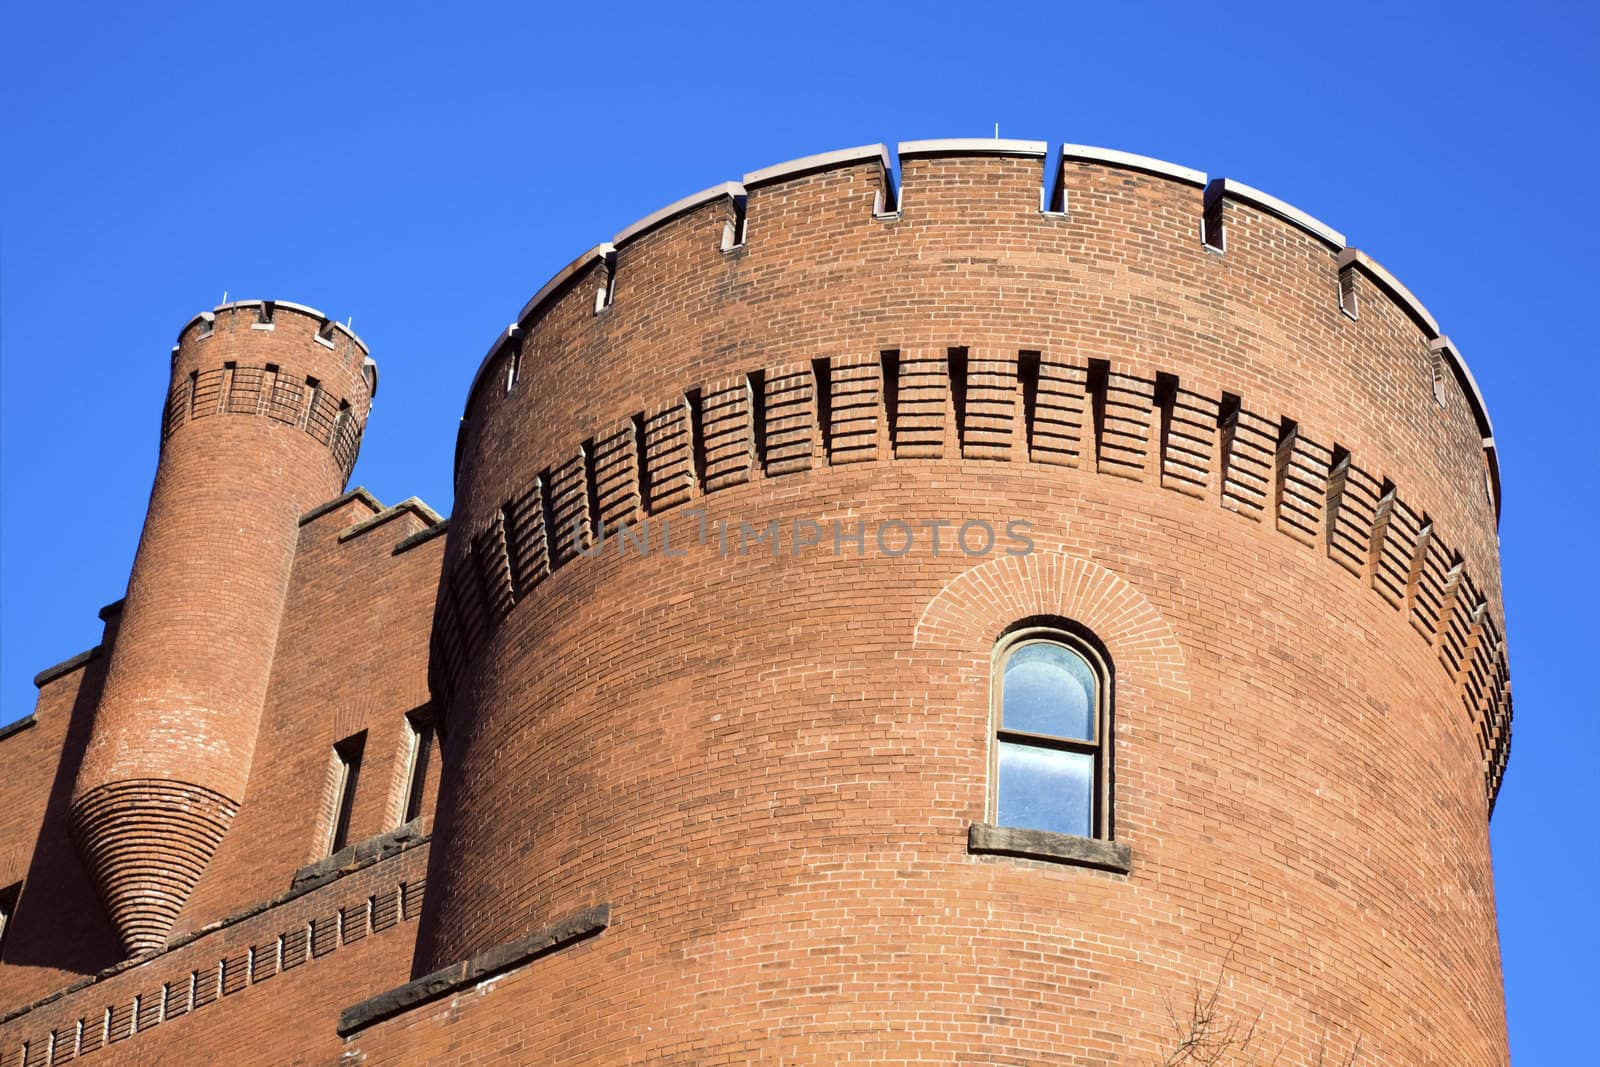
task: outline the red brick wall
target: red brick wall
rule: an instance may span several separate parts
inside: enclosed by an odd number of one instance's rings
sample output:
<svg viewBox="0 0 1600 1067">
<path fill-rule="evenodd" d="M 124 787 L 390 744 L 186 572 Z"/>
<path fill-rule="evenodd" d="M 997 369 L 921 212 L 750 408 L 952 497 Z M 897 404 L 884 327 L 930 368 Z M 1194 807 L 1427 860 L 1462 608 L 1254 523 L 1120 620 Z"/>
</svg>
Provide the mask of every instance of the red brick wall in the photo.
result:
<svg viewBox="0 0 1600 1067">
<path fill-rule="evenodd" d="M 8 858 L 0 886 L 21 879 L 25 890 L 0 957 L 0 1017 L 72 987 L 71 993 L 0 1023 L 0 1064 L 12 1067 L 25 1043 L 35 1064 L 54 1030 L 67 1035 L 83 1019 L 92 1045 L 111 1006 L 118 1031 L 100 1054 L 111 1062 L 329 1062 L 339 1051 L 334 1025 L 339 1009 L 408 977 L 426 862 L 426 843 L 240 919 L 286 894 L 299 867 L 323 857 L 323 774 L 333 742 L 357 729 L 369 733 L 349 837 L 358 843 L 395 828 L 403 783 L 407 713 L 426 703 L 427 638 L 444 537 L 401 546 L 433 521 L 414 509 L 391 509 L 377 526 L 372 498 L 357 493 L 301 524 L 253 767 L 242 808 L 171 934 L 182 946 L 86 986 L 85 981 L 125 956 L 67 834 L 67 801 L 97 704 L 106 655 L 43 686 L 34 726 L 0 742 L 7 774 L 0 776 L 0 854 Z M 253 977 L 191 1015 L 126 1034 L 133 996 L 160 998 L 160 987 L 255 948 L 260 958 L 313 919 L 327 929 L 341 909 L 347 913 L 338 953 L 271 973 L 263 963 Z M 391 924 L 383 913 L 369 946 L 361 928 L 366 897 L 390 892 L 403 882 L 409 887 L 406 921 Z M 427 833 L 437 788 L 437 752 L 424 795 L 421 833 Z M 116 613 L 104 645 L 114 646 Z M 67 1060 L 61 1038 L 56 1063 Z"/>
<path fill-rule="evenodd" d="M 361 862 L 330 885 L 288 896 L 297 869 L 326 855 L 325 774 L 334 741 L 360 730 L 368 735 L 348 839 L 359 844 L 394 828 L 402 813 L 408 712 L 427 709 L 427 638 L 445 538 L 418 538 L 439 522 L 423 505 L 385 509 L 361 490 L 320 507 L 340 486 L 355 443 L 275 416 L 292 409 L 270 391 L 224 381 L 213 416 L 169 418 L 157 486 L 128 602 L 110 613 L 102 651 L 43 685 L 34 725 L 0 741 L 6 774 L 0 776 L 0 887 L 19 880 L 24 888 L 0 957 L 0 1062 L 44 1063 L 55 1032 L 55 1063 L 95 1051 L 115 1062 L 328 1062 L 339 1049 L 333 1023 L 340 1008 L 408 976 L 427 848 L 439 761 L 433 761 L 414 842 L 392 858 Z M 169 935 L 178 946 L 131 966 L 69 835 L 70 801 L 85 755 L 108 713 L 111 730 L 135 728 L 102 696 L 107 670 L 141 631 L 133 624 L 141 581 L 149 586 L 157 604 L 145 612 L 147 639 L 156 623 L 177 623 L 181 632 L 166 645 L 168 680 L 243 699 L 259 683 L 260 727 L 236 706 L 225 736 L 206 739 L 206 708 L 194 717 L 191 743 L 128 756 L 152 761 L 147 770 L 172 776 L 222 775 L 244 803 Z M 190 365 L 276 366 L 290 382 L 321 369 L 327 389 L 364 389 L 360 352 L 335 333 L 333 351 L 313 339 L 318 321 L 279 306 L 273 331 L 250 330 L 254 312 L 222 313 L 213 334 L 201 341 L 196 323 L 186 329 L 174 364 L 174 411 L 187 415 Z M 222 959 L 231 960 L 220 996 L 164 1021 L 151 1007 L 199 970 L 203 989 Z M 314 920 L 323 931 L 309 962 L 273 969 L 279 933 L 290 938 Z M 140 577 L 152 543 L 186 567 Z M 192 655 L 205 623 L 214 624 L 204 656 Z M 392 897 L 406 884 L 406 913 L 395 919 Z M 249 973 L 235 965 L 254 948 L 258 965 Z M 107 1007 L 112 1009 L 111 1043 L 101 1048 Z M 133 996 L 142 998 L 141 1025 L 132 1027 Z M 243 767 L 220 758 L 229 753 L 253 757 Z M 367 897 L 376 900 L 377 921 L 367 918 Z M 210 751 L 208 759 L 185 759 L 190 749 Z M 338 374 L 311 361 L 334 360 Z"/>
<path fill-rule="evenodd" d="M 409 512 L 341 543 L 339 533 L 374 513 L 357 501 L 301 526 L 299 545 L 256 747 L 256 759 L 241 812 L 174 930 L 180 934 L 287 889 L 294 870 L 326 855 L 325 781 L 334 743 L 363 730 L 367 732 L 349 837 L 352 843 L 396 827 L 407 738 L 406 713 L 427 705 L 426 670 L 428 631 L 444 541 L 442 536 L 394 556 L 395 546 L 424 523 Z M 431 816 L 431 795 L 423 808 Z"/>
<path fill-rule="evenodd" d="M 9 1067 L 38 1064 L 63 1063 L 91 1056 L 91 1062 L 130 1064 L 215 1063 L 260 1064 L 329 1064 L 341 1051 L 334 1024 L 342 1007 L 369 990 L 403 981 L 409 969 L 427 847 L 421 846 L 254 915 L 228 924 L 0 1024 L 0 1062 Z"/>
<path fill-rule="evenodd" d="M 602 899 L 615 905 L 611 929 L 447 1013 L 420 1010 L 359 1033 L 351 1045 L 380 1063 L 418 1049 L 468 1058 L 515 1045 L 529 1059 L 880 1059 L 1117 1062 L 1159 1059 L 1173 1039 L 1166 1009 L 1226 973 L 1222 1008 L 1296 1063 L 1361 1051 L 1374 1062 L 1497 1063 L 1507 1056 L 1486 829 L 1486 789 L 1505 703 L 1495 526 L 1472 409 L 1451 377 L 1437 403 L 1427 336 L 1363 276 L 1359 321 L 1341 314 L 1335 248 L 1274 216 L 1230 199 L 1225 255 L 1201 247 L 1199 187 L 1095 164 L 1066 167 L 1067 217 L 1042 216 L 1037 159 L 907 158 L 900 219 L 871 219 L 877 167 L 849 166 L 750 190 L 746 248 L 719 252 L 726 203 L 699 208 L 618 249 L 611 307 L 593 311 L 605 268 L 592 267 L 524 325 L 522 382 L 506 397 L 492 365 L 470 406 L 435 640 L 434 683 L 450 692 L 450 741 L 417 970 L 443 966 Z M 1125 876 L 966 853 L 966 827 L 986 818 L 989 653 L 1005 625 L 1039 612 L 1076 618 L 1106 641 L 1115 670 L 1115 834 L 1134 854 Z M 638 495 L 685 528 L 688 502 L 714 521 L 1029 519 L 1041 554 L 1023 561 L 915 551 L 904 558 L 720 557 L 713 542 L 680 559 L 574 558 L 550 572 L 543 517 L 639 517 Z M 807 401 L 758 443 L 742 396 L 751 371 L 773 382 L 820 359 L 836 382 L 862 363 L 876 413 L 862 464 L 823 454 Z M 1424 516 L 1471 581 L 1441 587 L 1443 620 L 1430 624 L 1408 541 Z M 1022 351 L 1041 352 L 1053 438 L 1003 401 Z M 887 349 L 900 353 L 899 420 L 891 443 L 870 366 Z M 701 389 L 706 478 L 671 416 L 690 389 Z M 967 349 L 967 425 L 957 430 L 946 351 Z M 646 426 L 644 486 L 628 492 L 630 426 Z M 1201 459 L 1189 480 L 1173 464 L 1185 432 Z M 1216 426 L 1227 393 L 1240 398 L 1237 425 Z M 1397 593 L 1385 566 L 1398 552 L 1407 571 Z M 1109 363 L 1102 401 L 1092 397 L 1096 360 Z"/>
<path fill-rule="evenodd" d="M 5 857 L 5 873 L 0 876 L 0 886 L 22 882 L 22 891 L 0 957 L 0 1014 L 53 992 L 122 959 L 121 945 L 68 837 L 69 800 L 103 681 L 107 659 L 104 654 L 42 686 L 34 715 L 37 724 L 0 742 L 0 849 Z"/>
</svg>

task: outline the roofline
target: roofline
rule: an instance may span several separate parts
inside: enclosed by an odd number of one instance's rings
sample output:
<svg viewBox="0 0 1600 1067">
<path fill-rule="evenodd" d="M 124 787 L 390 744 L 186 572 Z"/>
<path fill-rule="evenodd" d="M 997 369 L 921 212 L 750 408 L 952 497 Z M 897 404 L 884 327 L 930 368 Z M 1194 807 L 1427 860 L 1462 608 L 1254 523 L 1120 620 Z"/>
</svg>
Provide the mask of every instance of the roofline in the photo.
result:
<svg viewBox="0 0 1600 1067">
<path fill-rule="evenodd" d="M 299 517 L 297 525 L 304 526 L 348 503 L 359 501 L 376 513 L 386 510 L 380 501 L 368 490 L 363 486 L 359 485 L 311 509 Z"/>
<path fill-rule="evenodd" d="M 1222 197 L 1238 200 L 1280 218 L 1331 246 L 1338 254 L 1338 269 L 1358 266 L 1396 300 L 1420 326 L 1430 342 L 1438 341 L 1471 403 L 1493 466 L 1497 465 L 1491 424 L 1484 397 L 1459 350 L 1442 334 L 1435 319 L 1407 287 L 1363 252 L 1347 246 L 1346 235 L 1294 205 L 1229 177 L 1208 180 L 1205 172 L 1152 157 L 1102 147 L 1063 143 L 1061 165 L 1071 159 L 1136 170 L 1203 187 L 1206 208 Z M 724 182 L 671 203 L 619 231 L 612 240 L 594 245 L 553 275 L 522 308 L 515 322 L 497 335 L 474 373 L 463 408 L 463 423 L 489 367 L 504 344 L 523 330 L 522 324 L 581 270 L 611 258 L 618 246 L 679 215 L 724 196 L 739 197 L 758 186 L 831 167 L 876 160 L 888 175 L 893 165 L 886 146 L 881 143 L 841 149 L 798 158 L 746 173 L 741 181 Z M 1043 141 L 971 138 L 900 141 L 895 148 L 900 158 L 945 155 L 986 155 L 1046 158 L 1049 144 Z M 242 301 L 218 306 L 215 311 L 262 302 Z M 280 305 L 320 316 L 315 310 L 280 301 Z"/>
<path fill-rule="evenodd" d="M 340 530 L 336 538 L 341 544 L 359 536 L 404 514 L 414 514 L 428 527 L 433 527 L 444 521 L 440 515 L 417 497 L 412 496 Z"/>
<path fill-rule="evenodd" d="M 1207 184 L 1208 178 L 1205 172 L 1175 164 L 1164 160 L 1108 148 L 1068 143 L 1062 145 L 1061 162 L 1076 161 L 1096 163 L 1144 172 L 1203 187 Z"/>
<path fill-rule="evenodd" d="M 848 148 L 801 157 L 743 174 L 742 184 L 745 188 L 800 176 L 817 170 L 860 162 L 878 161 L 886 174 L 892 170 L 892 163 L 887 145 L 878 143 Z"/>
<path fill-rule="evenodd" d="M 42 670 L 34 676 L 33 683 L 36 687 L 42 689 L 51 682 L 75 671 L 100 657 L 103 651 L 102 645 L 97 645 L 87 650 Z"/>
<path fill-rule="evenodd" d="M 1443 336 L 1437 321 L 1416 296 L 1386 269 L 1365 253 L 1354 247 L 1348 247 L 1342 251 L 1336 264 L 1341 271 L 1353 266 L 1359 267 L 1405 309 L 1428 335 L 1430 340 Z"/>
<path fill-rule="evenodd" d="M 367 344 L 347 325 L 331 318 L 323 312 L 310 306 L 283 300 L 257 300 L 233 301 L 217 305 L 208 311 L 201 311 L 190 318 L 179 331 L 179 339 L 197 322 L 225 311 L 270 304 L 277 308 L 286 308 L 330 324 L 339 331 L 347 335 L 362 351 L 364 355 L 370 356 L 370 350 Z"/>
<path fill-rule="evenodd" d="M 1486 447 L 1492 447 L 1494 435 L 1492 425 L 1481 390 L 1459 349 L 1449 337 L 1442 335 L 1430 341 L 1430 349 L 1443 355 L 1450 364 L 1469 399 L 1473 403 L 1475 416 Z"/>
<path fill-rule="evenodd" d="M 1337 250 L 1345 248 L 1347 242 L 1344 234 L 1306 212 L 1280 199 L 1239 181 L 1227 178 L 1216 178 L 1207 185 L 1205 199 L 1208 206 L 1219 196 L 1230 197 L 1250 204 L 1284 220 L 1331 245 Z"/>
<path fill-rule="evenodd" d="M 736 198 L 745 196 L 745 186 L 738 182 L 728 181 L 680 199 L 640 219 L 617 233 L 611 240 L 612 247 L 619 247 L 628 241 L 642 235 L 660 225 L 699 206 L 724 198 Z"/>
<path fill-rule="evenodd" d="M 989 138 L 955 138 L 906 141 L 898 142 L 897 151 L 901 158 L 940 155 L 980 155 L 1013 156 L 1044 158 L 1048 153 L 1048 142 L 1042 141 Z"/>
<path fill-rule="evenodd" d="M 543 285 L 523 307 L 517 317 L 517 321 L 499 333 L 480 362 L 469 387 L 463 417 L 477 391 L 486 372 L 500 349 L 507 340 L 521 332 L 521 324 L 579 271 L 595 262 L 603 262 L 615 249 L 613 242 L 601 242 L 586 251 L 563 267 Z"/>
</svg>

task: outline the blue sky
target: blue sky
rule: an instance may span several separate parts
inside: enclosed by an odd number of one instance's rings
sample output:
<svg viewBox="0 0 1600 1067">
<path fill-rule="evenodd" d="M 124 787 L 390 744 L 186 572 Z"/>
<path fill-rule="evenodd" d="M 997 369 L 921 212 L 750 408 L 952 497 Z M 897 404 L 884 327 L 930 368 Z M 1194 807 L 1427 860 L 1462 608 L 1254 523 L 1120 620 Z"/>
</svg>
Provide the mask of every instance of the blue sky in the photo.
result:
<svg viewBox="0 0 1600 1067">
<path fill-rule="evenodd" d="M 1600 449 L 1594 435 L 1595 113 L 1600 81 L 1600 8 L 1532 5 L 793 4 L 669 8 L 618 2 L 607 5 L 161 5 L 7 5 L 0 29 L 4 214 L 0 242 L 0 722 L 31 711 L 33 673 L 98 641 L 97 608 L 122 594 L 154 468 L 167 354 L 179 325 L 229 295 L 299 300 L 353 322 L 382 364 L 383 384 L 355 477 L 387 503 L 414 493 L 448 511 L 453 433 L 473 367 L 493 337 L 555 268 L 658 205 L 771 162 L 848 145 L 929 137 L 1002 135 L 1102 145 L 1164 158 L 1264 188 L 1338 227 L 1414 289 L 1465 353 L 1488 399 L 1502 456 L 1505 505 L 1501 531 L 1517 719 L 1513 756 L 1492 829 L 1513 1050 L 1520 1064 L 1563 1062 L 1594 1039 L 1580 1024 L 1599 999 L 1594 754 L 1600 746 L 1594 558 Z"/>
</svg>

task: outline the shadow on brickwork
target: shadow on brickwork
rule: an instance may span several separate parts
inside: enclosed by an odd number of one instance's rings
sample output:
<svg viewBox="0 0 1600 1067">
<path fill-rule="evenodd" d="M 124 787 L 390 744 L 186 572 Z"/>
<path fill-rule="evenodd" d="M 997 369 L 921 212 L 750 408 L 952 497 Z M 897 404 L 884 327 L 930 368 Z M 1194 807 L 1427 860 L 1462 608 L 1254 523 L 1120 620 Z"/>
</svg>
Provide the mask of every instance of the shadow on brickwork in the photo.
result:
<svg viewBox="0 0 1600 1067">
<path fill-rule="evenodd" d="M 16 919 L 8 932 L 4 959 L 7 965 L 49 967 L 89 976 L 121 961 L 124 953 L 70 836 L 70 803 L 77 774 L 89 739 L 110 656 L 113 625 L 107 625 L 102 654 L 86 666 L 78 689 L 38 838 L 26 873 Z"/>
</svg>

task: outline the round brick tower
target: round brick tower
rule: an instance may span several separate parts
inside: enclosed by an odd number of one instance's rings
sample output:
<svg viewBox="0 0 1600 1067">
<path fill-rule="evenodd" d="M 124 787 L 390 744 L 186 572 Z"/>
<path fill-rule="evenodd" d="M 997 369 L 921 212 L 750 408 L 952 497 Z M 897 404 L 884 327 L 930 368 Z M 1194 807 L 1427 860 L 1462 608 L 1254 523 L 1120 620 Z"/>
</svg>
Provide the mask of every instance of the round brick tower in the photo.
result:
<svg viewBox="0 0 1600 1067">
<path fill-rule="evenodd" d="M 313 309 L 285 302 L 249 301 L 222 305 L 189 321 L 175 345 L 156 477 L 101 700 L 72 799 L 73 835 L 116 929 L 130 954 L 159 949 L 244 797 L 302 512 L 340 493 L 356 458 L 376 381 L 375 367 L 356 334 Z"/>
<path fill-rule="evenodd" d="M 1510 732 L 1496 529 L 1498 481 L 1487 413 L 1457 350 L 1401 283 L 1325 224 L 1251 187 L 1136 155 L 1069 145 L 1048 176 L 1041 142 L 943 141 L 900 145 L 900 189 L 878 145 L 779 165 L 671 205 L 579 258 L 542 289 L 490 351 L 471 390 L 457 453 L 457 496 L 435 625 L 434 688 L 446 708 L 445 768 L 416 970 L 445 967 L 603 902 L 611 923 L 589 946 L 543 960 L 519 1010 L 536 1021 L 524 1053 L 540 1061 L 1161 1063 L 1188 1039 L 1300 1062 L 1502 1064 L 1507 1057 L 1487 826 Z M 1001 787 L 1011 710 L 996 718 L 1004 651 L 1031 633 L 1061 634 L 1100 675 L 1103 712 L 1090 814 L 1074 833 L 1012 819 Z"/>
</svg>

